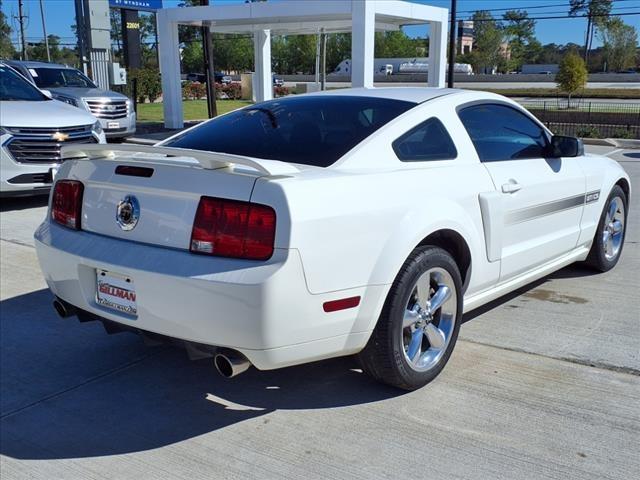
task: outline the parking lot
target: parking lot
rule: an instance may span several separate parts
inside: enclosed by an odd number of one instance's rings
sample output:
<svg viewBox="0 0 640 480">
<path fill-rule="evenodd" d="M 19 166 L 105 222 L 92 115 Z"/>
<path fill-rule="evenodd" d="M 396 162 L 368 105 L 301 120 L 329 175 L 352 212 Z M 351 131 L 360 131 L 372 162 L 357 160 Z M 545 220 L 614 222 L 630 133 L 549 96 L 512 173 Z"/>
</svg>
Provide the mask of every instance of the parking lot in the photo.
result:
<svg viewBox="0 0 640 480">
<path fill-rule="evenodd" d="M 146 479 L 319 478 L 360 479 L 385 478 L 630 479 L 640 472 L 640 204 L 640 151 L 590 146 L 587 151 L 605 154 L 621 163 L 633 180 L 626 244 L 618 267 L 602 275 L 578 265 L 570 266 L 466 316 L 456 350 L 442 375 L 423 389 L 409 393 L 382 386 L 363 375 L 351 357 L 267 372 L 252 370 L 230 381 L 217 375 L 210 360 L 190 361 L 183 351 L 169 347 L 148 347 L 134 334 L 107 335 L 99 323 L 57 318 L 37 263 L 31 235 L 46 213 L 46 199 L 3 199 L 1 204 L 0 363 L 0 466 L 2 478 Z"/>
</svg>

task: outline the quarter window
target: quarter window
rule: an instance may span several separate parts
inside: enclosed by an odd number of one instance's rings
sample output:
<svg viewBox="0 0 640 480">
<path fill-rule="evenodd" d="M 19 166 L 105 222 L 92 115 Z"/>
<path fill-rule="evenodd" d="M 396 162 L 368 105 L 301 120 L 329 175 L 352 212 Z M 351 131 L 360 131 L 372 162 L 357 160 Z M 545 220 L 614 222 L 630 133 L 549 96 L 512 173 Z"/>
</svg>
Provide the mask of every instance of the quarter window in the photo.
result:
<svg viewBox="0 0 640 480">
<path fill-rule="evenodd" d="M 428 161 L 453 159 L 457 157 L 457 151 L 454 144 L 445 127 L 436 117 L 429 119 L 411 130 L 393 142 L 393 148 L 396 154 L 401 161 L 409 162 L 416 161 Z"/>
<path fill-rule="evenodd" d="M 546 157 L 548 152 L 548 141 L 546 133 L 539 125 L 524 114 L 509 106 L 493 104 L 481 104 L 464 108 L 459 111 L 459 116 L 475 147 L 481 161 L 485 162 Z"/>
</svg>

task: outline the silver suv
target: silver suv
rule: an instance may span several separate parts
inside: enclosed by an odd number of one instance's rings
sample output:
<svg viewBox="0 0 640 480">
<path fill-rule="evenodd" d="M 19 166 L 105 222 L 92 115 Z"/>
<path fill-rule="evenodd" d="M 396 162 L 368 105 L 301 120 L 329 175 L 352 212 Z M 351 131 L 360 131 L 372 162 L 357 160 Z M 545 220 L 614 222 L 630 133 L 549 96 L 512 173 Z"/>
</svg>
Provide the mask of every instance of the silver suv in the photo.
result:
<svg viewBox="0 0 640 480">
<path fill-rule="evenodd" d="M 30 61 L 5 61 L 6 64 L 11 66 L 39 88 L 48 90 L 55 99 L 85 110 L 89 112 L 100 121 L 107 139 L 127 137 L 135 133 L 136 125 L 136 117 L 132 101 L 124 95 L 116 92 L 99 89 L 90 79 L 77 69 L 58 64 Z"/>
</svg>

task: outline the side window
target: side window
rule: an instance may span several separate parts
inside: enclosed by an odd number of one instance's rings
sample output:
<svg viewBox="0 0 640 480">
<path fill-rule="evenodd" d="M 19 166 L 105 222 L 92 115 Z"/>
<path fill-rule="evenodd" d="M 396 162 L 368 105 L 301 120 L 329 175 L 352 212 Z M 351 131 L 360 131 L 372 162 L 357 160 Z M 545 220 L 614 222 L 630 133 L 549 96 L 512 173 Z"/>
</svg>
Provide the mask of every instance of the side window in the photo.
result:
<svg viewBox="0 0 640 480">
<path fill-rule="evenodd" d="M 525 115 L 514 108 L 508 106 L 495 104 L 480 104 L 461 109 L 458 114 L 474 145 L 481 161 L 486 162 L 533 158 L 542 158 L 547 155 L 548 141 L 545 131 L 537 124 Z"/>
<path fill-rule="evenodd" d="M 433 117 L 417 126 L 393 142 L 393 149 L 400 160 L 405 162 L 443 160 L 453 159 L 457 157 L 457 151 L 454 144 L 445 127 L 437 118 Z"/>
</svg>

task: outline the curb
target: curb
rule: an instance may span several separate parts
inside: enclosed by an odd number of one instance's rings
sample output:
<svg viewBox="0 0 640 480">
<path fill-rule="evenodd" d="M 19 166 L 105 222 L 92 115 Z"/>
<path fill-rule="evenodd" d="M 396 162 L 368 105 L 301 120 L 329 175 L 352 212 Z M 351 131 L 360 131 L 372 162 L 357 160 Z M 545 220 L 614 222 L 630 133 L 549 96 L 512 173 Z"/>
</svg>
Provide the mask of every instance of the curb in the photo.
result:
<svg viewBox="0 0 640 480">
<path fill-rule="evenodd" d="M 610 139 L 588 138 L 582 138 L 583 143 L 586 145 L 607 146 L 612 147 L 617 147 L 617 145 Z"/>
<path fill-rule="evenodd" d="M 640 149 L 640 140 L 636 139 L 621 139 L 609 138 L 605 139 L 591 138 L 582 138 L 582 140 L 585 145 L 591 145 L 606 146 L 618 148 L 633 149 Z"/>
</svg>

